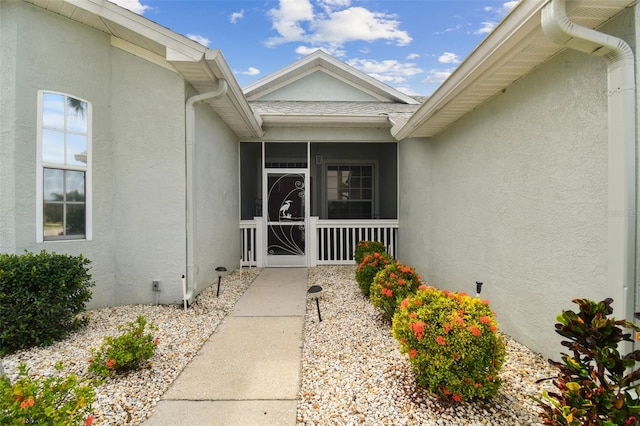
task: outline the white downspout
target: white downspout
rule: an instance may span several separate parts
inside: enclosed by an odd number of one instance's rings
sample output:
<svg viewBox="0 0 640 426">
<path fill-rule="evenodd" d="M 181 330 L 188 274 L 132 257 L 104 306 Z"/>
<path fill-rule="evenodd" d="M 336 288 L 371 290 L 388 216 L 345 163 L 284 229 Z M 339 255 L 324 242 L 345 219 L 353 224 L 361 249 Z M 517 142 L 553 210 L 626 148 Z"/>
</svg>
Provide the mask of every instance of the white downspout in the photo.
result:
<svg viewBox="0 0 640 426">
<path fill-rule="evenodd" d="M 569 20 L 566 13 L 565 0 L 553 0 L 542 9 L 542 27 L 546 36 L 555 42 L 572 49 L 603 57 L 608 63 L 608 214 L 608 276 L 607 289 L 614 301 L 614 316 L 632 321 L 635 308 L 636 219 L 636 125 L 635 72 L 633 51 L 624 40 L 587 28 L 580 26 Z"/>
<path fill-rule="evenodd" d="M 191 303 L 195 295 L 196 285 L 194 277 L 194 247 L 195 213 L 193 206 L 194 200 L 193 165 L 193 161 L 195 134 L 195 105 L 202 102 L 219 98 L 225 95 L 228 89 L 228 85 L 226 79 L 218 79 L 218 87 L 215 91 L 192 96 L 186 101 L 185 112 L 185 163 L 186 185 L 185 205 L 186 223 L 186 286 L 183 285 L 183 302 L 186 310 L 187 303 Z"/>
</svg>

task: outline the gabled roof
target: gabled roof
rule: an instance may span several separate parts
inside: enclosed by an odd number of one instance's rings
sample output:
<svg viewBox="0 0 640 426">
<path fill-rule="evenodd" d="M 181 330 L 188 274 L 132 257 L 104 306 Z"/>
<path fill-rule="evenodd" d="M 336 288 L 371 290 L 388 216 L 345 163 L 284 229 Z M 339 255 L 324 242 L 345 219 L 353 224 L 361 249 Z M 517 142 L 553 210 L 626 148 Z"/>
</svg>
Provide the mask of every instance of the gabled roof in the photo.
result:
<svg viewBox="0 0 640 426">
<path fill-rule="evenodd" d="M 275 72 L 260 79 L 244 88 L 247 99 L 251 101 L 258 100 L 262 97 L 309 75 L 315 72 L 323 72 L 364 92 L 381 102 L 396 102 L 408 104 L 418 104 L 419 102 L 407 95 L 375 79 L 322 51 L 318 50 Z"/>
<path fill-rule="evenodd" d="M 23 0 L 42 8 L 111 35 L 112 45 L 179 73 L 199 94 L 217 90 L 218 79 L 226 79 L 229 88 L 227 94 L 218 100 L 208 102 L 230 128 L 240 137 L 258 137 L 263 134 L 260 118 L 253 113 L 224 57 L 219 50 L 210 50 L 196 42 L 156 23 L 106 0 Z"/>
<path fill-rule="evenodd" d="M 245 87 L 245 93 L 254 111 L 259 114 L 266 127 L 298 127 L 302 126 L 323 127 L 364 127 L 389 128 L 398 121 L 405 121 L 418 108 L 420 101 L 380 82 L 322 51 L 319 50 Z"/>
<path fill-rule="evenodd" d="M 434 136 L 462 117 L 505 89 L 511 84 L 564 49 L 551 41 L 543 34 L 541 26 L 541 9 L 550 0 L 522 0 L 511 12 L 414 114 L 408 121 L 396 123 L 391 130 L 392 135 L 399 140 L 411 137 L 425 137 Z M 580 25 L 590 28 L 597 28 L 625 9 L 635 4 L 638 0 L 581 0 L 568 3 L 567 12 L 570 19 Z"/>
</svg>

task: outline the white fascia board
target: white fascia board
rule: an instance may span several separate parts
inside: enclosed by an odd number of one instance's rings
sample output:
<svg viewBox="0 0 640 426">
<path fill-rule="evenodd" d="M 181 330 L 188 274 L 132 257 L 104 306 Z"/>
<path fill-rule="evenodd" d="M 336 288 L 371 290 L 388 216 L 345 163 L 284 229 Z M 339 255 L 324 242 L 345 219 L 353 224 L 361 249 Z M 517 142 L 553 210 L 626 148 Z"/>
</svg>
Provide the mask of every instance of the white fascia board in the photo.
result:
<svg viewBox="0 0 640 426">
<path fill-rule="evenodd" d="M 339 79 L 353 85 L 359 89 L 367 92 L 380 99 L 390 99 L 408 104 L 420 104 L 415 99 L 373 78 L 368 75 L 320 50 L 317 51 L 279 70 L 252 83 L 245 87 L 244 91 L 248 99 L 255 99 L 256 94 L 266 94 L 302 77 L 296 74 L 307 75 L 311 72 L 315 71 L 321 66 L 329 72 L 334 73 L 334 77 L 340 74 L 335 71 L 340 71 L 354 78 L 347 78 L 343 77 Z M 265 86 L 269 86 L 275 83 L 277 85 L 262 92 L 260 88 Z M 287 76 L 292 73 L 295 74 L 290 77 Z M 283 80 L 280 84 L 277 80 Z"/>
<path fill-rule="evenodd" d="M 510 52 L 515 52 L 519 47 L 519 41 L 540 25 L 541 9 L 551 0 L 522 0 L 508 15 L 444 82 L 418 109 L 406 123 L 399 123 L 391 128 L 391 133 L 398 141 L 406 138 L 434 114 L 443 108 L 455 97 L 470 86 L 489 68 Z"/>
<path fill-rule="evenodd" d="M 148 19 L 128 10 L 106 0 L 63 0 L 80 9 L 85 10 L 105 19 L 109 20 L 141 35 L 157 42 L 176 52 L 181 52 L 181 54 L 194 60 L 201 58 L 207 48 L 190 39 L 172 31 Z"/>
<path fill-rule="evenodd" d="M 385 115 L 346 115 L 328 114 L 324 115 L 292 114 L 281 114 L 268 113 L 261 114 L 262 120 L 265 125 L 279 125 L 294 126 L 307 125 L 313 127 L 314 125 L 319 126 L 323 126 L 329 124 L 339 127 L 390 127 L 389 118 Z"/>
<path fill-rule="evenodd" d="M 204 57 L 205 61 L 208 67 L 215 76 L 223 78 L 227 81 L 228 87 L 227 95 L 242 118 L 248 126 L 253 132 L 253 136 L 260 137 L 264 134 L 262 127 L 262 120 L 259 115 L 254 112 L 244 95 L 235 77 L 222 53 L 218 48 L 214 50 L 206 50 Z"/>
</svg>

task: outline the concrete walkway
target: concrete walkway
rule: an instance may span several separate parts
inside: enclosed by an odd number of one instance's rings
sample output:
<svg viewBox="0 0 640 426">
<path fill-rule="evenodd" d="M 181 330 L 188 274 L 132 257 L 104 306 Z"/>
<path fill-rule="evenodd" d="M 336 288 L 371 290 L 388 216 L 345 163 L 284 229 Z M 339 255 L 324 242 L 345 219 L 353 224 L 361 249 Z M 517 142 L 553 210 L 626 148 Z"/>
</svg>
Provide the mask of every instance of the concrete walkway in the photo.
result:
<svg viewBox="0 0 640 426">
<path fill-rule="evenodd" d="M 303 329 L 306 306 L 307 268 L 279 268 L 263 270 L 193 359 L 180 374 L 161 399 L 152 416 L 144 425 L 253 425 L 296 425 L 298 391 L 300 386 Z"/>
</svg>

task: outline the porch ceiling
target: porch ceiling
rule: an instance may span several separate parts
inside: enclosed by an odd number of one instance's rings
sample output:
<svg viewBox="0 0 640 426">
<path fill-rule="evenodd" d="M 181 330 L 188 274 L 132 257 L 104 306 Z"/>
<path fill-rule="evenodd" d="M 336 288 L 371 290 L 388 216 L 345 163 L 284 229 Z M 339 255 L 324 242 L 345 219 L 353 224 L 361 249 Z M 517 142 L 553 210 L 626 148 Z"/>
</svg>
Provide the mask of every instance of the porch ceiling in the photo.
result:
<svg viewBox="0 0 640 426">
<path fill-rule="evenodd" d="M 37 6 L 75 21 L 110 35 L 127 43 L 116 43 L 121 48 L 129 43 L 133 48 L 128 52 L 155 62 L 182 75 L 186 81 L 199 93 L 206 93 L 217 89 L 218 79 L 223 78 L 227 81 L 229 89 L 226 95 L 208 103 L 228 126 L 240 137 L 258 137 L 263 134 L 260 117 L 253 113 L 224 57 L 218 50 L 210 50 L 196 42 L 154 22 L 106 0 L 23 0 Z"/>
<path fill-rule="evenodd" d="M 417 111 L 407 120 L 394 125 L 390 132 L 399 140 L 411 137 L 425 137 L 434 136 L 462 117 L 505 89 L 514 82 L 564 49 L 546 38 L 541 27 L 541 9 L 550 0 L 522 0 L 512 11 Z M 623 10 L 636 4 L 638 0 L 582 0 L 567 2 L 567 13 L 572 21 L 589 28 L 598 28 Z"/>
</svg>

